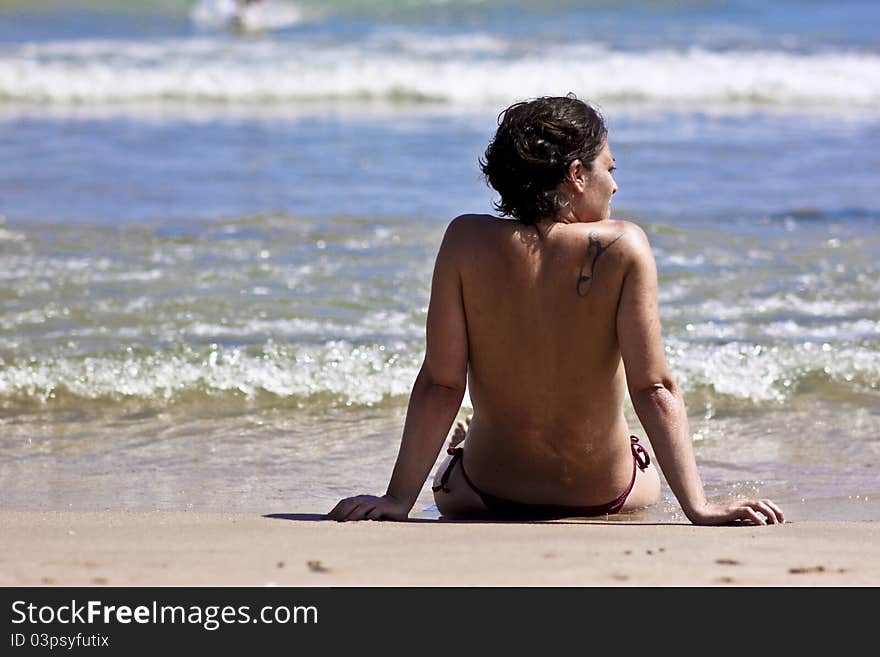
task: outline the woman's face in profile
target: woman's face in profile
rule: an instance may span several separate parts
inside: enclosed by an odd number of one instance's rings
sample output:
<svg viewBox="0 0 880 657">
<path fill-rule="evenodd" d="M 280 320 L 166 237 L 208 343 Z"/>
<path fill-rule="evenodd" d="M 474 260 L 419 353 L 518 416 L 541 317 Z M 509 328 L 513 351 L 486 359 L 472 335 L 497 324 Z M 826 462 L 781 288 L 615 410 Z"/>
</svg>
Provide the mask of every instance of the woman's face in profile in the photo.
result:
<svg viewBox="0 0 880 657">
<path fill-rule="evenodd" d="M 579 192 L 572 200 L 572 205 L 575 216 L 581 222 L 591 222 L 600 221 L 610 218 L 610 203 L 612 195 L 617 192 L 618 188 L 612 173 L 615 168 L 615 162 L 607 142 L 606 142 L 594 161 L 591 170 L 580 167 L 577 177 L 582 178 L 583 182 L 575 186 L 575 190 Z"/>
</svg>

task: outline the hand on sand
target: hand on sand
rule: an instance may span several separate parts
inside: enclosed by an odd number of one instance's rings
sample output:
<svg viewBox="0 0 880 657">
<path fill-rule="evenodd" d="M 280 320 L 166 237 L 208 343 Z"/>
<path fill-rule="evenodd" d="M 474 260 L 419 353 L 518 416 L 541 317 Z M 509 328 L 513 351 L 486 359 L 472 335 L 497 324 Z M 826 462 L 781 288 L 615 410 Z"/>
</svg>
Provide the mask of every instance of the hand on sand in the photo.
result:
<svg viewBox="0 0 880 657">
<path fill-rule="evenodd" d="M 339 521 L 362 520 L 392 520 L 401 521 L 407 519 L 410 508 L 387 494 L 381 497 L 369 495 L 362 495 L 343 499 L 328 513 L 327 518 Z"/>
<path fill-rule="evenodd" d="M 784 516 L 782 510 L 774 503 L 768 499 L 756 500 L 747 500 L 740 499 L 718 504 L 707 502 L 703 507 L 688 515 L 692 523 L 698 525 L 717 525 L 730 523 L 736 521 L 748 521 L 756 525 L 779 524 L 784 523 Z"/>
</svg>

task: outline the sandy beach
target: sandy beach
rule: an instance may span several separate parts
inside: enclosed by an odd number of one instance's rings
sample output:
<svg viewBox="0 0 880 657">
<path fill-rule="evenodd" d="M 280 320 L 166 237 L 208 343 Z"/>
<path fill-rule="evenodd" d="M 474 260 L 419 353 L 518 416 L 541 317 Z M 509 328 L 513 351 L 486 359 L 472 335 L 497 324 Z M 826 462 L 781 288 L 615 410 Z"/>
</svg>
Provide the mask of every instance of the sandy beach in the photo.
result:
<svg viewBox="0 0 880 657">
<path fill-rule="evenodd" d="M 403 523 L 335 523 L 310 514 L 255 515 L 251 514 L 139 512 L 56 512 L 2 511 L 0 521 L 0 586 L 623 586 L 880 586 L 880 525 L 872 522 L 797 522 L 768 527 L 696 527 L 687 525 L 575 520 L 540 523 L 460 523 L 420 520 Z"/>
</svg>

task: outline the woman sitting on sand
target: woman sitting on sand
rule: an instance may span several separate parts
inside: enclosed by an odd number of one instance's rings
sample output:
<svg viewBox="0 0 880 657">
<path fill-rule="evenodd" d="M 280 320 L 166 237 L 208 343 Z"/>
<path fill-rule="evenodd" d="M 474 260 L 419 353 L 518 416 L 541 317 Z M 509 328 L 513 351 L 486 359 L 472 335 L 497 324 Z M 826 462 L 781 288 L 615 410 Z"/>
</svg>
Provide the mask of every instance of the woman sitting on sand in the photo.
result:
<svg viewBox="0 0 880 657">
<path fill-rule="evenodd" d="M 613 178 L 614 162 L 602 116 L 591 106 L 571 96 L 542 98 L 512 105 L 500 115 L 498 129 L 481 165 L 488 182 L 501 196 L 495 208 L 515 221 L 484 215 L 461 215 L 448 226 L 435 263 L 427 322 L 425 359 L 412 390 L 400 450 L 385 496 L 362 495 L 341 500 L 328 515 L 335 520 L 406 519 L 442 447 L 468 385 L 474 413 L 463 446 L 452 446 L 434 481 L 435 501 L 443 517 L 525 519 L 591 516 L 632 511 L 658 502 L 660 479 L 642 443 L 629 432 L 623 409 L 626 387 L 665 477 L 688 519 L 695 524 L 720 524 L 740 520 L 760 524 L 784 522 L 781 510 L 769 500 L 733 500 L 715 504 L 706 500 L 694 456 L 683 399 L 666 365 L 657 302 L 657 273 L 648 240 L 638 225 L 610 219 L 610 200 L 618 188 Z"/>
</svg>

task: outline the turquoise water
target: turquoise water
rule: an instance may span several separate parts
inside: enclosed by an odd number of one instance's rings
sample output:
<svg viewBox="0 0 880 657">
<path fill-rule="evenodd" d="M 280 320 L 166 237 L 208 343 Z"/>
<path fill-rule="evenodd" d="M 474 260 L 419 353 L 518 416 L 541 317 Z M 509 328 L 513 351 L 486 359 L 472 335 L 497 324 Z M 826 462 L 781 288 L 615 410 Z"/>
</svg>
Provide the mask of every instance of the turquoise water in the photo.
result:
<svg viewBox="0 0 880 657">
<path fill-rule="evenodd" d="M 795 518 L 880 518 L 874 461 L 880 452 L 880 278 L 880 156 L 880 47 L 870 28 L 879 14 L 875 3 L 645 2 L 471 2 L 297 3 L 266 0 L 259 13 L 234 23 L 222 2 L 62 3 L 0 2 L 0 347 L 0 505 L 9 508 L 143 508 L 320 512 L 357 489 L 382 491 L 393 463 L 409 389 L 420 364 L 432 259 L 447 221 L 463 211 L 488 212 L 493 198 L 475 166 L 494 129 L 497 112 L 510 102 L 543 93 L 575 92 L 603 106 L 618 167 L 614 215 L 642 224 L 652 240 L 661 277 L 661 313 L 669 360 L 686 397 L 704 479 L 713 496 L 746 491 L 780 500 Z M 682 518 L 670 496 L 644 518 Z M 416 512 L 434 515 L 426 493 Z"/>
</svg>

